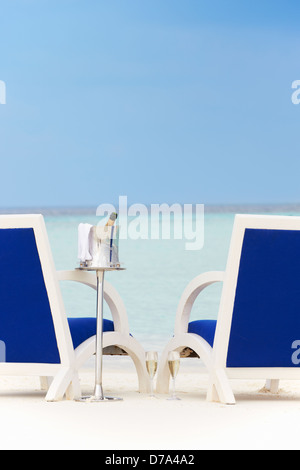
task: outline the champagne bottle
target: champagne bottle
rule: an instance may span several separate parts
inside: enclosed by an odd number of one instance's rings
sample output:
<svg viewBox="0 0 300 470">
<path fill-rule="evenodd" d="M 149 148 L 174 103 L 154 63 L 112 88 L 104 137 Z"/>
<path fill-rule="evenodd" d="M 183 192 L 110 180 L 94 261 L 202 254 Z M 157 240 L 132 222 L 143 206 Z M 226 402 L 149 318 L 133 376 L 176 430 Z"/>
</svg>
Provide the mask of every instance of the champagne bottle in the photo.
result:
<svg viewBox="0 0 300 470">
<path fill-rule="evenodd" d="M 113 212 L 110 216 L 104 228 L 104 231 L 109 232 L 110 232 L 110 242 L 109 246 L 110 250 L 109 257 L 109 265 L 112 266 L 113 256 L 113 252 L 115 251 L 114 244 L 115 230 L 115 226 L 114 226 L 117 219 L 118 215 L 117 213 Z"/>
<path fill-rule="evenodd" d="M 114 225 L 116 220 L 118 216 L 118 214 L 114 212 L 110 215 L 110 217 L 107 223 L 106 222 L 106 227 L 110 227 Z"/>
</svg>

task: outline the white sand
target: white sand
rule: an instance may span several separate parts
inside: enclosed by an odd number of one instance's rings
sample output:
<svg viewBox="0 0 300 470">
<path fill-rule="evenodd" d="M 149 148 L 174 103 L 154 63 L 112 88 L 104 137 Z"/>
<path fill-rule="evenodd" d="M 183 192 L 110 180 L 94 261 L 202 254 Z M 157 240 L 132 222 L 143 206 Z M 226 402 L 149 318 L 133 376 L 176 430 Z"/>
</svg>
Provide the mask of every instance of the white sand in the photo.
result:
<svg viewBox="0 0 300 470">
<path fill-rule="evenodd" d="M 260 392 L 264 384 L 262 381 L 254 382 L 234 381 L 233 386 L 237 401 L 237 406 L 226 406 L 215 403 L 206 403 L 206 394 L 207 374 L 192 361 L 189 365 L 183 364 L 178 379 L 178 388 L 181 401 L 167 401 L 165 395 L 152 399 L 137 392 L 137 380 L 133 367 L 123 366 L 119 371 L 120 362 L 111 362 L 105 365 L 103 381 L 106 394 L 123 397 L 125 401 L 110 403 L 81 403 L 66 401 L 55 403 L 48 403 L 44 401 L 45 392 L 39 391 L 39 382 L 37 378 L 0 378 L 1 449 L 98 449 L 117 450 L 148 449 L 152 450 L 227 449 L 299 449 L 298 425 L 300 414 L 300 382 L 282 382 L 279 396 Z M 93 393 L 94 374 L 92 369 L 84 369 L 80 375 L 83 393 L 88 394 Z"/>
</svg>

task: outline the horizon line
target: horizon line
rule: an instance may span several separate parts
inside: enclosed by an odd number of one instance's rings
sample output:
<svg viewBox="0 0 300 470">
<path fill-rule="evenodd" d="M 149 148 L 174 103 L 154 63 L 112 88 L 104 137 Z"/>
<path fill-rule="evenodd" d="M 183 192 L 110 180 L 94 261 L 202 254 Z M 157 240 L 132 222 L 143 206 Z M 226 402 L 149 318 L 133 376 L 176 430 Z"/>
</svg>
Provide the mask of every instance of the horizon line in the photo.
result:
<svg viewBox="0 0 300 470">
<path fill-rule="evenodd" d="M 248 212 L 250 211 L 257 210 L 265 212 L 271 212 L 275 210 L 284 211 L 300 211 L 300 202 L 298 203 L 252 203 L 208 204 L 203 204 L 205 213 L 228 213 L 237 212 L 241 210 Z M 26 206 L 20 207 L 0 208 L 0 215 L 32 213 L 34 214 L 39 213 L 43 215 L 87 215 L 92 214 L 96 216 L 96 211 L 98 206 L 96 207 L 85 205 L 87 206 Z M 170 208 L 174 204 L 179 204 L 182 206 L 185 204 L 175 203 L 169 204 Z M 144 204 L 146 208 L 151 208 L 151 204 Z M 191 203 L 194 207 L 196 204 Z"/>
</svg>

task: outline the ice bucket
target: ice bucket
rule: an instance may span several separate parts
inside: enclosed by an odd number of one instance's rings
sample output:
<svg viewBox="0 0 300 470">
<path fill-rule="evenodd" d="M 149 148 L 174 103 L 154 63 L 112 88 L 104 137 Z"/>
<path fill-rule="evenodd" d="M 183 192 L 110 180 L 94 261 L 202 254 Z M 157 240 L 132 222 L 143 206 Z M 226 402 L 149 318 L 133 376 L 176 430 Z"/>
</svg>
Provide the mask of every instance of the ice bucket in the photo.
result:
<svg viewBox="0 0 300 470">
<path fill-rule="evenodd" d="M 82 223 L 79 227 L 79 258 L 81 267 L 111 267 L 115 268 L 120 267 L 119 258 L 119 233 L 120 229 L 118 225 L 110 226 L 89 226 L 88 230 L 83 231 Z M 81 248 L 85 246 L 84 250 Z"/>
</svg>

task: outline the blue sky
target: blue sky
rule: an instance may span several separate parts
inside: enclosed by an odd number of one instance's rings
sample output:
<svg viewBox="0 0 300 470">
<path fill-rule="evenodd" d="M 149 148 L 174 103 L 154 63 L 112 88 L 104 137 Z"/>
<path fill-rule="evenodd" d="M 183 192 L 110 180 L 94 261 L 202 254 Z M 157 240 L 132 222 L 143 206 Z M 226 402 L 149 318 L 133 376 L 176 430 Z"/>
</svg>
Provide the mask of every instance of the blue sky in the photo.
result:
<svg viewBox="0 0 300 470">
<path fill-rule="evenodd" d="M 300 4 L 297 0 L 0 0 L 0 77 L 7 85 L 7 105 L 0 105 L 0 154 L 1 168 L 0 207 L 41 206 L 96 206 L 105 202 L 117 203 L 119 195 L 127 195 L 130 203 L 202 203 L 206 204 L 249 203 L 277 203 L 300 202 L 299 185 L 300 163 L 300 106 L 291 104 L 292 82 L 300 79 L 299 51 L 300 47 L 299 24 Z"/>
</svg>

